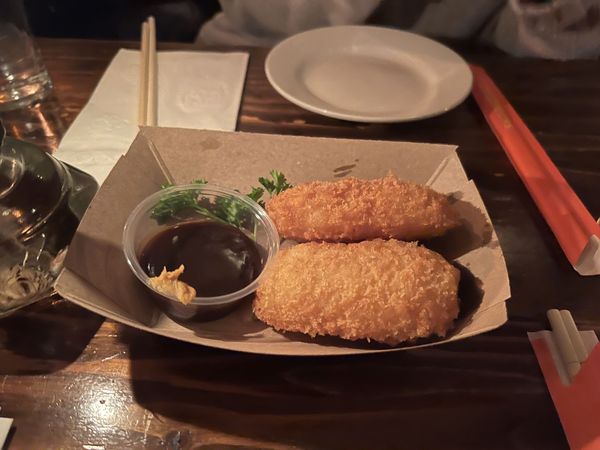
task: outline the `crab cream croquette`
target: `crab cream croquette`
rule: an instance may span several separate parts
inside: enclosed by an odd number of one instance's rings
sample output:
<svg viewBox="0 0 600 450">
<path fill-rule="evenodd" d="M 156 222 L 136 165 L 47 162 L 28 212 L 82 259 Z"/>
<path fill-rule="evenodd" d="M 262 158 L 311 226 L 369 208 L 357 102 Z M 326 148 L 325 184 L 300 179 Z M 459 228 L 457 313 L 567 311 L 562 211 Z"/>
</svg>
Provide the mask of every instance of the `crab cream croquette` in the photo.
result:
<svg viewBox="0 0 600 450">
<path fill-rule="evenodd" d="M 392 238 L 410 241 L 430 238 L 441 235 L 459 224 L 458 218 L 446 195 L 439 193 L 428 187 L 400 180 L 395 176 L 390 174 L 383 178 L 367 180 L 348 178 L 337 181 L 317 181 L 299 185 L 289 189 L 272 198 L 267 204 L 267 211 L 282 237 L 302 242 L 310 241 L 351 242 L 379 238 Z"/>
<path fill-rule="evenodd" d="M 299 332 L 312 336 L 331 335 L 350 340 L 367 339 L 391 345 L 431 335 L 445 336 L 459 313 L 459 304 L 457 293 L 460 275 L 458 270 L 438 254 L 414 243 L 378 239 L 357 243 L 305 243 L 280 251 L 259 287 L 253 306 L 256 317 L 280 331 Z"/>
</svg>

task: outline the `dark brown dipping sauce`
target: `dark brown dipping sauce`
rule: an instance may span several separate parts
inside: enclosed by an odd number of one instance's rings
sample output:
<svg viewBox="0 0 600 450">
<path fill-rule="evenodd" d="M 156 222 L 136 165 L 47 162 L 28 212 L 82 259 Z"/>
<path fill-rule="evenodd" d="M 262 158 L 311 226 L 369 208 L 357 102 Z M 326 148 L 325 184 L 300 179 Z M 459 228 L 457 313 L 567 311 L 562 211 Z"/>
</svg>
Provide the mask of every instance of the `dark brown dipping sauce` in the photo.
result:
<svg viewBox="0 0 600 450">
<path fill-rule="evenodd" d="M 144 248 L 139 260 L 143 269 L 150 277 L 158 276 L 165 266 L 170 272 L 183 264 L 186 268 L 179 279 L 195 288 L 198 296 L 205 297 L 222 295 L 234 292 L 250 284 L 262 271 L 262 262 L 257 244 L 235 226 L 206 221 L 180 224 L 166 229 L 151 239 Z"/>
</svg>

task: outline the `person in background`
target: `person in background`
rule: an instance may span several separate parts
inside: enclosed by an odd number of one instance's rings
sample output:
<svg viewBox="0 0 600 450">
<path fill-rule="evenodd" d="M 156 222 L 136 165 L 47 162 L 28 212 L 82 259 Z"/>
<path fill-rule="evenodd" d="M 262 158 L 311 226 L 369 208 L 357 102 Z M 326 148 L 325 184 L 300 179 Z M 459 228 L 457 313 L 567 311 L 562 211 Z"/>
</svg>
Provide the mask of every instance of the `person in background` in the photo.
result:
<svg viewBox="0 0 600 450">
<path fill-rule="evenodd" d="M 530 56 L 561 60 L 597 57 L 600 53 L 600 0 L 369 0 L 219 0 L 223 10 L 205 23 L 198 34 L 197 41 L 211 45 L 231 45 L 272 46 L 284 38 L 303 31 L 319 27 L 368 23 L 399 28 L 434 37 L 443 38 L 479 40 L 490 43 L 515 56 Z"/>
</svg>

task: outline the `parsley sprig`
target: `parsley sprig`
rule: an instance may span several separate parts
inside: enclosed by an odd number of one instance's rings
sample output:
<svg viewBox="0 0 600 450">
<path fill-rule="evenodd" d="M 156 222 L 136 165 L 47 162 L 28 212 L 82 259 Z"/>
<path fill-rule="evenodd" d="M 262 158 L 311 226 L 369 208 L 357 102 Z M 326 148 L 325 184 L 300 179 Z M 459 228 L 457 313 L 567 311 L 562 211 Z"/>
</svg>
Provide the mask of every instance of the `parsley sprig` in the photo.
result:
<svg viewBox="0 0 600 450">
<path fill-rule="evenodd" d="M 259 177 L 258 181 L 266 190 L 272 196 L 279 194 L 287 189 L 293 187 L 287 180 L 284 174 L 280 172 L 275 170 L 271 170 L 270 173 L 271 179 L 263 177 Z"/>
<path fill-rule="evenodd" d="M 271 170 L 269 174 L 271 178 L 263 177 L 259 177 L 258 180 L 262 187 L 253 187 L 251 192 L 246 195 L 258 203 L 264 208 L 266 203 L 261 199 L 265 192 L 268 192 L 271 197 L 277 195 L 293 186 L 287 180 L 284 174 L 276 170 Z"/>
<path fill-rule="evenodd" d="M 162 197 L 151 211 L 151 217 L 161 224 L 174 220 L 183 219 L 192 211 L 215 220 L 241 226 L 247 219 L 248 210 L 243 204 L 233 199 L 218 198 L 213 202 L 208 198 L 199 196 L 193 191 L 183 191 L 168 194 Z M 270 196 L 274 196 L 292 187 L 283 174 L 275 170 L 270 170 L 270 177 L 260 177 L 258 180 L 261 186 L 252 188 L 246 196 L 265 207 L 263 197 L 266 191 Z M 209 183 L 204 179 L 197 179 L 192 183 L 200 185 Z M 170 184 L 160 186 L 165 189 L 173 186 Z"/>
</svg>

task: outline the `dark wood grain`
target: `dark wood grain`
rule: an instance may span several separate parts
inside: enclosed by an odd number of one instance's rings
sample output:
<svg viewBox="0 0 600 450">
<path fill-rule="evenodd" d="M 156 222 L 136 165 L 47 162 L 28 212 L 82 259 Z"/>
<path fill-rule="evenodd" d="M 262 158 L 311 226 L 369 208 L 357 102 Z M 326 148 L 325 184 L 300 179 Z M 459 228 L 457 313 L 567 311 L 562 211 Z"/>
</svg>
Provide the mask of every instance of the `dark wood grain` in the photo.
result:
<svg viewBox="0 0 600 450">
<path fill-rule="evenodd" d="M 582 328 L 600 329 L 600 277 L 581 278 L 572 270 L 472 99 L 443 116 L 415 123 L 386 125 L 355 124 L 318 116 L 288 103 L 270 87 L 262 70 L 267 49 L 252 50 L 238 127 L 240 131 L 373 139 L 421 141 L 457 144 L 467 173 L 477 184 L 494 223 L 507 259 L 513 295 L 508 304 L 510 322 L 499 330 L 453 344 L 424 350 L 351 358 L 293 358 L 246 355 L 185 344 L 124 327 L 61 300 L 46 300 L 0 322 L 0 415 L 16 418 L 10 449 L 130 448 L 211 449 L 289 448 L 324 449 L 446 448 L 451 449 L 567 449 L 563 432 L 525 333 L 546 328 L 545 311 L 553 306 L 569 308 Z M 467 59 L 485 66 L 593 214 L 600 217 L 600 126 L 600 82 L 598 61 L 554 62 L 510 58 L 494 51 L 458 48 Z M 54 97 L 29 111 L 2 116 L 10 133 L 53 149 L 87 99 L 118 47 L 131 45 L 115 42 L 41 40 L 40 44 L 55 86 Z"/>
</svg>

